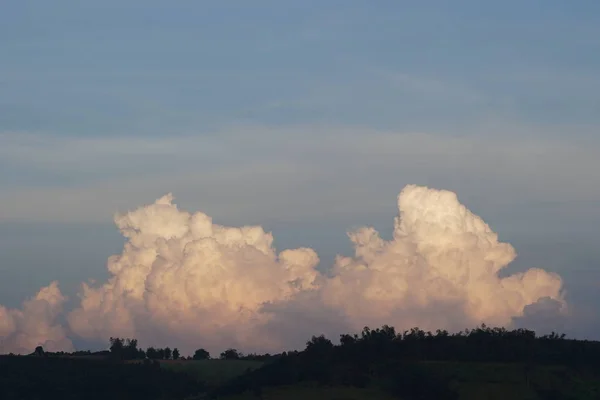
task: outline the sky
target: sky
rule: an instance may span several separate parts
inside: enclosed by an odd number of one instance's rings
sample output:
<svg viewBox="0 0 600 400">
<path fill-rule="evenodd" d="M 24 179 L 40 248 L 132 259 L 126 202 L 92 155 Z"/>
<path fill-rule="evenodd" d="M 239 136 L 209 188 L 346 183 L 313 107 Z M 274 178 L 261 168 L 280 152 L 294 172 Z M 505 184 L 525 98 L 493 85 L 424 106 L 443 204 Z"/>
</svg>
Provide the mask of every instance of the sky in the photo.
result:
<svg viewBox="0 0 600 400">
<path fill-rule="evenodd" d="M 600 254 L 597 229 L 600 220 L 600 5 L 597 1 L 511 0 L 500 2 L 460 1 L 223 1 L 105 1 L 99 2 L 6 0 L 0 17 L 0 304 L 11 310 L 28 310 L 22 303 L 47 286 L 37 297 L 49 305 L 43 318 L 61 321 L 55 337 L 69 336 L 76 347 L 98 343 L 102 334 L 77 324 L 83 293 L 80 283 L 94 281 L 100 286 L 112 276 L 110 255 L 129 254 L 124 244 L 138 245 L 113 219 L 116 214 L 141 209 L 170 192 L 181 210 L 204 213 L 220 226 L 259 225 L 271 233 L 275 250 L 311 248 L 319 255 L 314 268 L 326 274 L 336 270 L 336 255 L 352 256 L 356 249 L 346 232 L 368 225 L 396 244 L 394 218 L 400 211 L 409 215 L 414 203 L 399 207 L 397 195 L 410 184 L 455 192 L 459 202 L 485 221 L 501 240 L 512 245 L 518 257 L 503 269 L 502 276 L 537 268 L 561 276 L 569 316 L 562 329 L 572 336 L 600 338 Z M 150 327 L 134 325 L 128 332 L 159 344 L 171 338 L 192 344 L 186 331 L 165 329 L 153 336 Z M 267 299 L 277 311 L 269 324 L 314 302 L 273 305 L 299 294 L 282 289 Z M 359 324 L 361 313 L 331 303 L 335 312 Z M 333 293 L 333 281 L 318 286 L 323 300 Z M 142 318 L 104 313 L 101 321 Z M 237 336 L 233 344 L 265 347 Z M 328 316 L 307 324 L 317 332 Z M 192 298 L 190 307 L 204 307 L 201 298 Z M 243 280 L 250 272 L 234 269 L 241 275 L 226 275 Z M 442 203 L 431 203 L 432 209 L 443 212 Z M 144 312 L 158 312 L 146 302 Z M 447 208 L 460 210 L 452 199 Z M 25 346 L 42 339 L 34 335 Z M 198 238 L 181 236 L 182 243 Z M 58 281 L 61 293 L 49 283 Z M 258 296 L 251 310 L 259 310 Z M 215 332 L 193 332 L 208 336 Z"/>
</svg>

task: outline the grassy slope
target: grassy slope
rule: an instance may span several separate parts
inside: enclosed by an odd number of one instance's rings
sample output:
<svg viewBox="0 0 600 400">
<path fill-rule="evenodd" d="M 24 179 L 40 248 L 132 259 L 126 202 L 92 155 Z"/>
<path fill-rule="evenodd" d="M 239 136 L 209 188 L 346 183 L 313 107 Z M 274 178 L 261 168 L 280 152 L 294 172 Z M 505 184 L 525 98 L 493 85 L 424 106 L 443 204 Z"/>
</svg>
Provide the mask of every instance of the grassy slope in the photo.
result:
<svg viewBox="0 0 600 400">
<path fill-rule="evenodd" d="M 516 399 L 514 400 L 539 399 L 533 387 L 527 385 L 524 372 L 522 368 L 514 364 L 470 363 L 430 362 L 425 364 L 434 371 L 451 379 L 458 390 L 461 400 L 480 399 L 487 399 L 491 400 L 500 399 Z"/>
<path fill-rule="evenodd" d="M 245 373 L 246 371 L 255 369 L 260 367 L 263 363 L 259 361 L 233 360 L 186 360 L 182 361 L 166 360 L 161 362 L 161 366 L 177 372 L 184 372 L 193 376 L 193 377 L 210 385 L 218 385 Z"/>
<path fill-rule="evenodd" d="M 573 399 L 583 400 L 588 399 L 600 399 L 600 375 L 583 372 L 577 372 L 565 366 L 537 366 L 532 368 L 527 379 L 524 366 L 516 364 L 482 363 L 434 362 L 426 362 L 427 367 L 438 373 L 449 377 L 455 384 L 462 400 L 488 399 L 493 400 L 497 399 L 534 400 L 542 399 L 535 388 L 544 388 L 550 393 L 561 394 L 558 398 L 565 399 L 564 395 L 569 395 Z"/>
<path fill-rule="evenodd" d="M 539 387 L 545 388 L 548 393 L 554 393 L 556 399 L 591 400 L 600 398 L 600 375 L 581 372 L 576 372 L 564 366 L 538 366 L 531 369 L 527 380 L 524 366 L 516 364 L 439 362 L 423 362 L 422 365 L 433 372 L 449 377 L 460 396 L 459 400 L 479 400 L 483 399 L 496 400 L 541 400 L 550 399 L 554 397 L 542 397 L 534 388 Z M 299 385 L 265 388 L 260 397 L 248 393 L 242 395 L 226 397 L 222 400 L 281 400 L 309 399 L 322 400 L 388 400 L 393 398 L 373 387 L 362 389 L 347 387 L 322 387 L 306 384 Z M 210 368 L 210 362 L 204 366 Z M 238 367 L 234 367 L 239 371 L 244 372 Z"/>
</svg>

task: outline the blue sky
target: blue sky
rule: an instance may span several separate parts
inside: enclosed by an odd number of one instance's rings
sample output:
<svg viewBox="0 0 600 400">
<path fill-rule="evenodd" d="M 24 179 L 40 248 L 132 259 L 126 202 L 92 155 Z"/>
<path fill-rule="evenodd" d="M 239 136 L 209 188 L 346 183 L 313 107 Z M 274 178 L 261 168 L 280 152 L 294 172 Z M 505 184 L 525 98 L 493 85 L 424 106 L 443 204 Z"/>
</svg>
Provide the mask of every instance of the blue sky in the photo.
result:
<svg viewBox="0 0 600 400">
<path fill-rule="evenodd" d="M 119 251 L 123 239 L 111 224 L 112 214 L 149 202 L 171 190 L 182 207 L 212 214 L 217 222 L 232 224 L 259 223 L 274 231 L 277 247 L 314 246 L 327 264 L 337 253 L 351 251 L 344 231 L 366 223 L 390 235 L 398 190 L 412 182 L 456 191 L 463 202 L 482 217 L 522 255 L 511 269 L 537 266 L 562 273 L 572 304 L 594 311 L 600 279 L 597 227 L 600 220 L 600 6 L 597 1 L 433 1 L 411 2 L 387 1 L 215 1 L 211 2 L 121 1 L 87 2 L 83 1 L 4 1 L 0 18 L 0 304 L 15 305 L 51 280 L 58 279 L 69 295 L 75 298 L 78 283 L 89 278 L 104 279 L 106 257 Z M 584 331 L 599 321 L 584 321 L 580 331 Z"/>
</svg>

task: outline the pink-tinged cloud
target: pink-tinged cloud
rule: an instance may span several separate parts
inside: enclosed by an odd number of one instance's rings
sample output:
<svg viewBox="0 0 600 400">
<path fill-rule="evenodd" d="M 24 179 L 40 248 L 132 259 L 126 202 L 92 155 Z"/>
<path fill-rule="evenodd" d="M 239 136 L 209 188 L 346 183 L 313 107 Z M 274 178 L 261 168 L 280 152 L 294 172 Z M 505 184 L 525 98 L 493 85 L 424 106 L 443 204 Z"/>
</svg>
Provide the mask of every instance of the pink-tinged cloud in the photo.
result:
<svg viewBox="0 0 600 400">
<path fill-rule="evenodd" d="M 122 253 L 109 258 L 108 269 L 112 277 L 100 287 L 83 286 L 80 306 L 68 315 L 69 326 L 74 333 L 85 339 L 105 341 L 111 336 L 137 337 L 143 345 L 176 346 L 188 353 L 201 346 L 215 351 L 234 346 L 247 351 L 275 351 L 297 346 L 310 335 L 321 331 L 333 334 L 390 323 L 401 330 L 416 326 L 426 329 L 460 329 L 484 322 L 491 325 L 510 325 L 540 300 L 552 299 L 561 311 L 565 307 L 560 276 L 538 269 L 501 278 L 497 274 L 516 257 L 512 245 L 499 242 L 497 236 L 484 221 L 461 204 L 454 193 L 410 185 L 404 188 L 398 198 L 399 216 L 395 219 L 393 240 L 384 241 L 374 229 L 366 227 L 348 234 L 356 249 L 353 257 L 339 256 L 327 275 L 315 270 L 319 260 L 315 251 L 305 248 L 277 252 L 273 247 L 273 236 L 258 226 L 248 226 L 239 228 L 216 225 L 206 214 L 181 211 L 173 204 L 171 195 L 164 196 L 154 203 L 115 217 L 115 222 L 126 240 Z"/>
<path fill-rule="evenodd" d="M 0 306 L 0 354 L 8 353 L 25 354 L 31 353 L 37 346 L 41 346 L 48 351 L 57 351 L 62 350 L 69 351 L 73 350 L 72 341 L 68 338 L 65 328 L 56 320 L 63 311 L 63 306 L 66 300 L 55 281 L 48 286 L 41 288 L 36 296 L 24 302 L 21 309 L 10 309 Z"/>
</svg>

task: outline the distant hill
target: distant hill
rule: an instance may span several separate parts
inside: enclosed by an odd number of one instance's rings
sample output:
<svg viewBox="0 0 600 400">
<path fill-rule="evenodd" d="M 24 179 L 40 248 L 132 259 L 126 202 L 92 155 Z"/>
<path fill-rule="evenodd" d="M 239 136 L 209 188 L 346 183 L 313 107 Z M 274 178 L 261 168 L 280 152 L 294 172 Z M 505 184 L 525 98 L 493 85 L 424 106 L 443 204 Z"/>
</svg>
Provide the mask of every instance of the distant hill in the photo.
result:
<svg viewBox="0 0 600 400">
<path fill-rule="evenodd" d="M 0 356 L 0 400 L 62 399 L 114 399 L 293 400 L 297 399 L 332 400 L 501 400 L 600 400 L 600 342 L 573 340 L 556 333 L 539 337 L 532 331 L 521 329 L 509 330 L 484 326 L 451 334 L 445 331 L 425 332 L 417 328 L 400 333 L 388 325 L 375 329 L 366 328 L 359 334 L 343 334 L 337 345 L 324 336 L 313 336 L 302 351 L 292 351 L 274 355 L 245 355 L 235 349 L 225 350 L 216 361 L 203 349 L 198 349 L 193 357 L 181 358 L 177 349 L 139 349 L 135 339 L 110 338 L 111 350 L 98 352 L 80 351 L 72 353 L 46 352 L 40 347 L 28 356 Z"/>
</svg>

